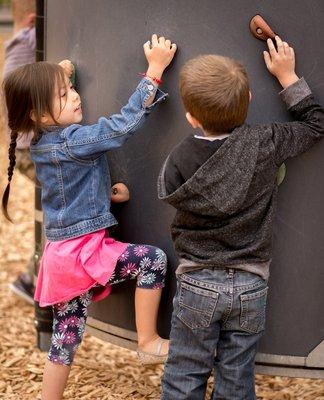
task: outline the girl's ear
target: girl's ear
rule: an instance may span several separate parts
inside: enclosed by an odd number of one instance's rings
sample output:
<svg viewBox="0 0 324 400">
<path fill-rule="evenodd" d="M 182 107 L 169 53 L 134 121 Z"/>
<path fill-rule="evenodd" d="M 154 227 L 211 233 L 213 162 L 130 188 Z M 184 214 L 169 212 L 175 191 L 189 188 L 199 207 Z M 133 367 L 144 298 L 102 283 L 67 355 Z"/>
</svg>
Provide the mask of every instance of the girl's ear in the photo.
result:
<svg viewBox="0 0 324 400">
<path fill-rule="evenodd" d="M 47 114 L 43 114 L 45 115 L 42 115 L 41 120 L 40 118 L 41 123 L 46 125 L 49 121 L 50 119 L 48 115 Z M 36 123 L 37 117 L 36 119 L 36 114 L 35 110 L 32 110 L 30 113 L 30 117 L 32 121 Z"/>
<path fill-rule="evenodd" d="M 249 99 L 250 103 L 252 99 L 252 94 L 250 90 L 249 92 Z"/>
</svg>

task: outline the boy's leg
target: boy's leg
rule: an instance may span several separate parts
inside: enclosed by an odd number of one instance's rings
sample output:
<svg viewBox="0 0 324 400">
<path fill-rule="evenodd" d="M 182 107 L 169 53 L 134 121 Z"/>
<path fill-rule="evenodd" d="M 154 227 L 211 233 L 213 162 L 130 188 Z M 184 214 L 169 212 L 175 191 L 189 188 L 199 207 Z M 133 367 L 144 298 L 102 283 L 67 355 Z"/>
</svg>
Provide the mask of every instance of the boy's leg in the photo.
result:
<svg viewBox="0 0 324 400">
<path fill-rule="evenodd" d="M 215 360 L 215 385 L 214 389 L 213 400 L 256 400 L 254 378 L 254 362 L 257 351 L 257 346 L 260 339 L 262 337 L 265 325 L 265 312 L 267 293 L 267 284 L 262 278 L 244 271 L 237 271 L 232 273 L 233 281 L 233 303 L 231 313 L 221 329 Z"/>
<path fill-rule="evenodd" d="M 262 334 L 252 334 L 241 332 L 221 331 L 220 338 L 217 349 L 217 355 L 215 359 L 215 385 L 212 400 L 256 400 L 254 380 L 254 362 L 257 351 L 257 345 Z"/>
<path fill-rule="evenodd" d="M 172 316 L 169 353 L 164 370 L 164 375 L 162 381 L 162 389 L 161 400 L 203 400 L 205 397 L 207 382 L 213 368 L 215 351 L 219 337 L 220 327 L 219 319 L 220 319 L 223 300 L 220 302 L 219 294 L 187 283 L 178 282 L 178 288 L 173 303 L 174 308 Z"/>
</svg>

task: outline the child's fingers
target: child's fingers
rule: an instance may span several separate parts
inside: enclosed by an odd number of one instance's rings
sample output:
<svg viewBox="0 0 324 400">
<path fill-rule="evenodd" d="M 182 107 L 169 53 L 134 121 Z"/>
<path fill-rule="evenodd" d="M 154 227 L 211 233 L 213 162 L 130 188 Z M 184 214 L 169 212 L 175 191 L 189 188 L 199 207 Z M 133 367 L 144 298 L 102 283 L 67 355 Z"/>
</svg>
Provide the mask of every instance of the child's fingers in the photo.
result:
<svg viewBox="0 0 324 400">
<path fill-rule="evenodd" d="M 283 42 L 279 36 L 276 36 L 275 38 L 277 46 L 278 51 L 277 51 L 280 56 L 281 54 L 281 56 L 285 54 L 284 51 L 284 47 Z"/>
<path fill-rule="evenodd" d="M 66 59 L 65 59 L 61 61 L 60 60 L 59 65 L 69 65 L 73 63 L 69 60 L 67 59 Z"/>
<path fill-rule="evenodd" d="M 274 45 L 273 41 L 270 39 L 268 39 L 267 42 L 268 47 L 271 58 L 277 55 L 277 52 Z"/>
<path fill-rule="evenodd" d="M 158 40 L 160 45 L 163 45 L 164 47 L 165 43 L 165 37 L 161 36 Z"/>
<path fill-rule="evenodd" d="M 69 60 L 62 60 L 59 64 L 64 70 L 66 75 L 70 78 L 72 75 L 74 71 L 74 67 L 73 63 Z"/>
<path fill-rule="evenodd" d="M 271 66 L 271 59 L 270 54 L 266 51 L 264 51 L 263 54 L 265 63 L 267 68 L 270 70 Z"/>
<path fill-rule="evenodd" d="M 159 45 L 158 44 L 158 38 L 156 34 L 153 34 L 152 37 L 151 41 L 152 43 L 152 47 L 155 46 Z"/>
<path fill-rule="evenodd" d="M 148 42 L 144 43 L 143 47 L 144 49 L 144 53 L 147 54 L 149 52 L 150 48 L 150 41 L 146 41 Z"/>
<path fill-rule="evenodd" d="M 165 39 L 165 45 L 169 50 L 171 47 L 171 42 L 168 38 L 166 41 Z"/>
<path fill-rule="evenodd" d="M 289 47 L 289 46 L 287 42 L 283 42 L 283 47 L 285 55 L 289 55 L 289 50 L 290 52 Z"/>
<path fill-rule="evenodd" d="M 295 52 L 293 48 L 291 47 L 289 47 L 290 53 L 291 56 L 294 61 L 295 59 Z"/>
<path fill-rule="evenodd" d="M 176 50 L 177 50 L 177 45 L 174 43 L 172 43 L 171 48 L 172 53 L 175 54 Z"/>
<path fill-rule="evenodd" d="M 64 60 L 59 63 L 59 65 L 65 69 L 71 69 L 72 67 L 71 68 L 72 63 L 68 60 Z"/>
</svg>

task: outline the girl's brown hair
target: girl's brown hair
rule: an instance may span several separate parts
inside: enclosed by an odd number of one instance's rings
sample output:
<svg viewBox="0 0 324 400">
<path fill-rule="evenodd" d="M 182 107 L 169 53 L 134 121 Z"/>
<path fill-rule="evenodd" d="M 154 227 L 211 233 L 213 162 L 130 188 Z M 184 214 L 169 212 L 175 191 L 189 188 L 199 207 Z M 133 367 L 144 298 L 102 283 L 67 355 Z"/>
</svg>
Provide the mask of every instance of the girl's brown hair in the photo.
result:
<svg viewBox="0 0 324 400">
<path fill-rule="evenodd" d="M 57 64 L 46 62 L 37 62 L 20 67 L 9 74 L 5 79 L 3 83 L 4 94 L 8 117 L 8 126 L 11 132 L 11 138 L 9 150 L 8 183 L 2 198 L 2 208 L 4 216 L 11 222 L 7 209 L 10 190 L 10 186 L 16 161 L 15 152 L 17 139 L 18 135 L 28 134 L 30 131 L 34 131 L 33 141 L 37 141 L 40 137 L 43 128 L 41 119 L 44 114 L 50 115 L 54 122 L 53 107 L 56 87 L 60 87 L 65 86 L 65 74 L 63 68 Z"/>
</svg>

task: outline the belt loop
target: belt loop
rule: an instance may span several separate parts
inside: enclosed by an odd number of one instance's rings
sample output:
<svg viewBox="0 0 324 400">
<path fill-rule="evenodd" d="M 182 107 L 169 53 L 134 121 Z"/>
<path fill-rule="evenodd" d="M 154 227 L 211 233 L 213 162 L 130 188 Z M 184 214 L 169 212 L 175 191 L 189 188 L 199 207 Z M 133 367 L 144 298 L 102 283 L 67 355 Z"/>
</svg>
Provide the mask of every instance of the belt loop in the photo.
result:
<svg viewBox="0 0 324 400">
<path fill-rule="evenodd" d="M 230 268 L 228 270 L 229 275 L 232 277 L 234 276 L 235 270 L 236 269 Z"/>
</svg>

